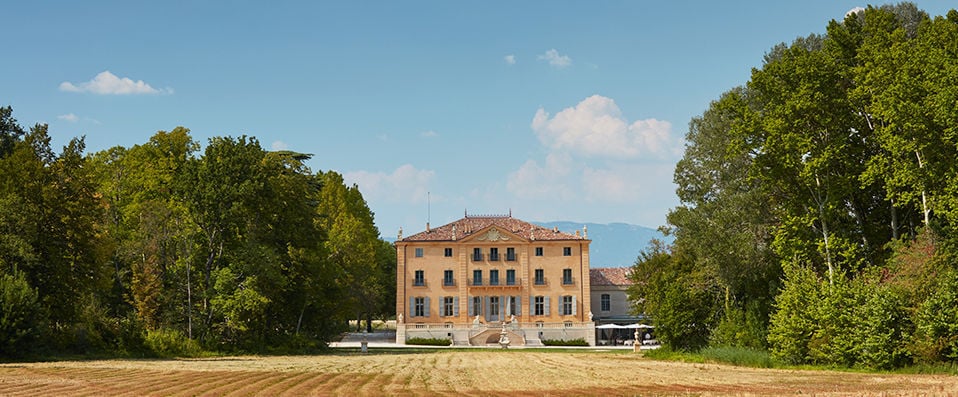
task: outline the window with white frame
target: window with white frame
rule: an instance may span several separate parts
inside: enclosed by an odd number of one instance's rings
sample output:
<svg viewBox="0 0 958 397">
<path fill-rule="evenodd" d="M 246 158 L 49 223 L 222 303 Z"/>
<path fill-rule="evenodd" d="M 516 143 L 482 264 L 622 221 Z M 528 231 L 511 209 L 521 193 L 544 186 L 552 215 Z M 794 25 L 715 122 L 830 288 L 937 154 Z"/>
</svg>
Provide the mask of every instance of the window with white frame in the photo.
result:
<svg viewBox="0 0 958 397">
<path fill-rule="evenodd" d="M 454 297 L 448 296 L 443 298 L 443 316 L 449 317 L 450 316 L 454 316 L 455 308 L 455 304 L 454 306 L 455 301 Z"/>
<path fill-rule="evenodd" d="M 547 314 L 545 307 L 545 298 L 547 297 L 541 296 L 534 296 L 534 316 L 542 316 Z"/>
<path fill-rule="evenodd" d="M 573 315 L 574 302 L 573 301 L 573 296 L 567 296 L 562 296 L 562 315 Z"/>
<path fill-rule="evenodd" d="M 414 297 L 414 311 L 413 316 L 418 317 L 422 317 L 426 315 L 425 308 L 425 297 Z"/>
<path fill-rule="evenodd" d="M 444 274 L 443 283 L 444 286 L 453 286 L 455 285 L 454 276 L 454 271 L 452 270 L 444 270 Z"/>
</svg>

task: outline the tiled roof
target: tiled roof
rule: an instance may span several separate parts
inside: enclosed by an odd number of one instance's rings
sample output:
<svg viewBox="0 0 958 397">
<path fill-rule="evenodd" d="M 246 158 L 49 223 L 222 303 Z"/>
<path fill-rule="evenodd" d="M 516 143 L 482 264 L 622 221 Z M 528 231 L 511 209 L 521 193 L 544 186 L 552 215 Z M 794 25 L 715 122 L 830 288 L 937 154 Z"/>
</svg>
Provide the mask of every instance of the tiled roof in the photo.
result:
<svg viewBox="0 0 958 397">
<path fill-rule="evenodd" d="M 539 240 L 588 240 L 584 235 L 577 232 L 573 234 L 559 231 L 555 229 L 550 229 L 514 218 L 510 216 L 467 216 L 451 223 L 408 236 L 398 241 L 405 242 L 430 241 L 452 241 L 467 238 L 491 226 L 495 226 L 500 230 L 512 233 L 526 239 Z"/>
<path fill-rule="evenodd" d="M 593 286 L 626 286 L 634 284 L 629 278 L 630 268 L 624 267 L 618 267 L 616 268 L 590 268 L 590 284 Z"/>
</svg>

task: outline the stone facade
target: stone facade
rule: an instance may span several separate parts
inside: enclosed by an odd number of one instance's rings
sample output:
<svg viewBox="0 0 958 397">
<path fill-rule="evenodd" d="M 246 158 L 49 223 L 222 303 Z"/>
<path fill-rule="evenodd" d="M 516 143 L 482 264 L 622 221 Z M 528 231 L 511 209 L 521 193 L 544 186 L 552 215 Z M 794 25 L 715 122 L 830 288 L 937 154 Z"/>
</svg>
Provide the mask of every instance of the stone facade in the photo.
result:
<svg viewBox="0 0 958 397">
<path fill-rule="evenodd" d="M 632 283 L 629 277 L 630 268 L 596 268 L 590 269 L 591 299 L 592 310 L 596 322 L 613 322 L 623 319 L 630 321 L 635 318 L 632 305 L 628 299 L 627 292 Z"/>
<path fill-rule="evenodd" d="M 397 344 L 414 337 L 451 338 L 454 345 L 487 345 L 497 343 L 504 328 L 511 345 L 539 345 L 542 339 L 584 339 L 591 345 L 595 345 L 595 333 L 590 311 L 592 295 L 590 289 L 589 243 L 586 230 L 567 233 L 539 226 L 508 216 L 467 216 L 454 222 L 405 237 L 400 234 L 395 244 L 397 251 Z"/>
</svg>

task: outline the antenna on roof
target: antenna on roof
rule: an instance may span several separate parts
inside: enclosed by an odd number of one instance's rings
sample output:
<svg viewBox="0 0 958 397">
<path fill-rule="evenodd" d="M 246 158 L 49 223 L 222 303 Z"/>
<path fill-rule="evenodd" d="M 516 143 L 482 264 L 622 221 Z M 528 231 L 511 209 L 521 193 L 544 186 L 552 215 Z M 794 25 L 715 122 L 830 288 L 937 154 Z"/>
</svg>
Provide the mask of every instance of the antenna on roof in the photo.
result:
<svg viewBox="0 0 958 397">
<path fill-rule="evenodd" d="M 426 227 L 428 233 L 430 231 L 431 215 L 431 203 L 430 192 L 427 191 L 427 220 Z"/>
</svg>

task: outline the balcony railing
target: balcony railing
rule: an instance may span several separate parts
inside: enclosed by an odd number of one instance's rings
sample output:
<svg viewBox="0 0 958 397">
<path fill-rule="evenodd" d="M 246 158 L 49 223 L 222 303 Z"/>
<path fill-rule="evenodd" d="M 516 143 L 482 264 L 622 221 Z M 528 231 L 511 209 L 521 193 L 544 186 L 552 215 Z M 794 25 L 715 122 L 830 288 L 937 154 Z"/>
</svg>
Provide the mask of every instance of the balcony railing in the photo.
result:
<svg viewBox="0 0 958 397">
<path fill-rule="evenodd" d="M 483 285 L 482 280 L 470 280 L 468 286 L 471 287 L 497 288 L 512 288 L 521 287 L 521 283 L 519 279 L 512 283 L 505 283 L 499 282 L 493 283 L 491 280 L 487 283 Z"/>
</svg>

